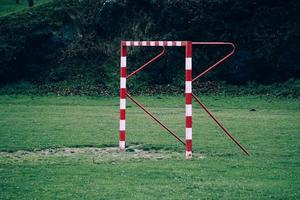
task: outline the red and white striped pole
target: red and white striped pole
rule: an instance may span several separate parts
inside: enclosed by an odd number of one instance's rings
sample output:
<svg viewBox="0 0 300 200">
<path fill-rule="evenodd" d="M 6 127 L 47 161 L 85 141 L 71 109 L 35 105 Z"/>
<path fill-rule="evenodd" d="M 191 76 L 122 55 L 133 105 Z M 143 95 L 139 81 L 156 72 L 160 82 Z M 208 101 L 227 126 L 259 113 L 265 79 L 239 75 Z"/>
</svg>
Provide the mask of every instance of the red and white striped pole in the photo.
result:
<svg viewBox="0 0 300 200">
<path fill-rule="evenodd" d="M 125 150 L 126 129 L 126 58 L 127 54 L 126 47 L 121 41 L 121 56 L 120 65 L 121 69 L 120 78 L 120 122 L 119 145 L 119 149 L 121 150 Z"/>
<path fill-rule="evenodd" d="M 186 44 L 186 67 L 185 65 L 186 73 L 185 91 L 185 95 L 186 109 L 185 107 L 186 113 L 186 159 L 190 159 L 192 156 L 192 43 L 191 41 L 187 41 Z"/>
</svg>

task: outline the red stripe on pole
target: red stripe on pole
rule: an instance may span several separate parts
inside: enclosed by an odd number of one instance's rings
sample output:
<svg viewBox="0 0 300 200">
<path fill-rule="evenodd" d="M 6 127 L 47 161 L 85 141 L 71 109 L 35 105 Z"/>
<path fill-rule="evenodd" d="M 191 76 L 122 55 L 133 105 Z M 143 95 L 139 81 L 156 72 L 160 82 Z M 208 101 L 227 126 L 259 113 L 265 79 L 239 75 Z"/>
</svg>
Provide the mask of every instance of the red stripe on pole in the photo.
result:
<svg viewBox="0 0 300 200">
<path fill-rule="evenodd" d="M 121 99 L 125 99 L 126 97 L 126 88 L 121 88 L 120 91 L 120 97 Z"/>
<path fill-rule="evenodd" d="M 126 46 L 123 46 L 122 44 L 121 49 L 121 56 L 123 57 L 127 56 Z"/>
<path fill-rule="evenodd" d="M 186 140 L 186 151 L 192 151 L 192 140 Z"/>
<path fill-rule="evenodd" d="M 192 97 L 191 93 L 187 93 L 189 94 L 186 94 L 186 99 L 185 103 L 188 104 L 192 104 Z"/>
<path fill-rule="evenodd" d="M 126 109 L 120 109 L 120 120 L 125 120 L 126 116 Z"/>
<path fill-rule="evenodd" d="M 186 44 L 187 48 L 186 46 L 186 57 L 192 57 L 192 50 L 191 45 L 192 47 L 192 42 L 191 41 L 187 41 Z"/>
<path fill-rule="evenodd" d="M 126 67 L 121 67 L 121 76 L 122 78 L 126 78 Z"/>
<path fill-rule="evenodd" d="M 192 116 L 186 116 L 186 128 L 191 128 L 192 126 Z"/>
<path fill-rule="evenodd" d="M 192 70 L 186 70 L 186 81 L 192 81 Z"/>
<path fill-rule="evenodd" d="M 125 131 L 120 131 L 119 138 L 120 141 L 125 141 L 126 137 L 126 135 Z"/>
</svg>

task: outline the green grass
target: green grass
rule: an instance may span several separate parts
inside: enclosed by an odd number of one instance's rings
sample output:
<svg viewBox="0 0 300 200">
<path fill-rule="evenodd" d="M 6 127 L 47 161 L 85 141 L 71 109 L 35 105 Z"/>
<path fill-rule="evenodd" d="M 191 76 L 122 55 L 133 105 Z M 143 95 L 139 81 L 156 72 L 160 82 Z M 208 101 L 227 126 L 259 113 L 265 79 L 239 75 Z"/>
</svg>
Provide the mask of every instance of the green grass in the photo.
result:
<svg viewBox="0 0 300 200">
<path fill-rule="evenodd" d="M 15 0 L 1 0 L 0 3 L 0 16 L 2 16 L 14 13 L 20 11 L 28 9 L 28 4 L 27 0 L 20 0 L 20 4 L 16 4 Z M 48 2 L 52 0 L 34 0 L 35 6 L 37 6 Z"/>
<path fill-rule="evenodd" d="M 0 199 L 159 199 L 300 199 L 299 177 L 300 171 L 299 149 L 300 139 L 300 104 L 298 99 L 281 99 L 252 96 L 233 97 L 219 96 L 205 96 L 201 98 L 215 114 L 251 153 L 250 157 L 244 156 L 194 102 L 193 117 L 193 138 L 194 152 L 203 154 L 205 158 L 188 161 L 184 160 L 184 147 L 164 131 L 140 110 L 128 100 L 127 125 L 127 145 L 139 144 L 145 149 L 164 149 L 180 152 L 182 156 L 176 159 L 149 160 L 143 159 L 117 160 L 101 162 L 96 164 L 92 162 L 93 155 L 59 156 L 39 156 L 29 159 L 16 158 L 12 159 L 8 156 L 0 156 Z M 1 95 L 0 100 L 0 152 L 14 152 L 18 150 L 30 150 L 60 147 L 109 146 L 116 146 L 118 141 L 119 98 L 99 97 L 9 96 Z M 184 137 L 184 101 L 183 97 L 159 96 L 151 97 L 144 96 L 137 98 L 156 114 L 182 137 Z M 253 112 L 248 111 L 253 108 L 257 110 Z"/>
</svg>

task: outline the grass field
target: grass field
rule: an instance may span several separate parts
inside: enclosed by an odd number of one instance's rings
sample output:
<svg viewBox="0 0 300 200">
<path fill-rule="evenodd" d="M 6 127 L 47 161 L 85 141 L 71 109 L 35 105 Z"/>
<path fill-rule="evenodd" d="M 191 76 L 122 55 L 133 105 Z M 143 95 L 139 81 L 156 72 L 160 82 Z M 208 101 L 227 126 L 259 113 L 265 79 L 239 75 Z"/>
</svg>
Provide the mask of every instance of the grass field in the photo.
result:
<svg viewBox="0 0 300 200">
<path fill-rule="evenodd" d="M 152 158 L 133 157 L 134 152 L 120 154 L 115 152 L 100 154 L 88 147 L 116 147 L 118 143 L 118 135 L 119 99 L 114 97 L 76 97 L 0 96 L 0 199 L 162 199 L 300 199 L 300 102 L 295 99 L 281 99 L 252 96 L 235 97 L 217 96 L 205 96 L 201 98 L 250 152 L 250 157 L 244 156 L 207 116 L 194 101 L 193 114 L 193 132 L 194 158 L 189 161 L 185 160 L 184 147 L 171 137 L 132 103 L 128 101 L 127 146 L 137 148 L 141 151 L 160 155 Z M 149 97 L 144 96 L 136 98 L 146 105 L 182 137 L 184 137 L 184 99 L 180 97 L 161 96 Z M 67 153 L 58 149 L 71 146 L 74 152 Z"/>
<path fill-rule="evenodd" d="M 16 1 L 14 0 L 1 0 L 0 3 L 0 16 L 1 16 L 14 13 L 15 12 L 21 11 L 29 8 L 27 0 L 20 0 L 20 4 L 16 4 Z M 35 6 L 42 5 L 40 4 L 46 3 L 52 0 L 34 0 Z"/>
</svg>

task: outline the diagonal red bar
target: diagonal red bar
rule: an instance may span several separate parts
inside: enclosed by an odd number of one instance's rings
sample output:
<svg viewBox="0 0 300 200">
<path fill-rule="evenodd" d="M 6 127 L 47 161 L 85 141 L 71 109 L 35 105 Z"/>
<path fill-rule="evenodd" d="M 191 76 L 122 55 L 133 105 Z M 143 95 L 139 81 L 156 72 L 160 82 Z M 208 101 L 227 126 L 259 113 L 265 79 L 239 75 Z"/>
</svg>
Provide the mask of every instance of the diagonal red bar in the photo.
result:
<svg viewBox="0 0 300 200">
<path fill-rule="evenodd" d="M 141 104 L 130 95 L 127 92 L 127 97 L 130 99 L 139 107 L 145 112 L 154 120 L 162 127 L 166 130 L 172 135 L 180 142 L 184 145 L 185 145 L 185 142 L 178 136 L 169 128 L 166 126 L 156 117 L 148 110 Z"/>
<path fill-rule="evenodd" d="M 165 53 L 165 48 L 163 45 L 162 50 L 158 55 L 154 57 L 146 63 L 131 73 L 127 76 L 127 79 L 131 77 L 136 74 L 147 66 L 154 62 L 156 60 L 160 57 Z"/>
<path fill-rule="evenodd" d="M 235 50 L 235 45 L 233 43 L 227 42 L 192 42 L 193 45 L 228 45 L 232 47 L 232 49 L 227 55 L 222 58 L 217 62 L 209 67 L 204 71 L 195 77 L 192 81 L 194 81 L 203 76 L 213 69 L 214 68 L 221 64 L 222 63 L 226 60 L 231 56 L 234 54 Z"/>
<path fill-rule="evenodd" d="M 191 44 L 198 45 L 228 45 L 232 47 L 232 50 L 218 61 L 212 65 L 210 66 L 205 70 L 194 78 L 194 79 L 191 80 L 194 81 L 198 79 L 206 74 L 219 65 L 229 58 L 229 57 L 233 55 L 235 51 L 235 46 L 233 43 L 227 42 L 194 42 Z M 248 151 L 240 144 L 226 128 L 226 127 L 221 124 L 221 123 L 208 109 L 195 94 L 192 93 L 192 95 L 195 99 L 200 105 L 217 124 L 227 135 L 246 155 L 250 155 Z"/>
<path fill-rule="evenodd" d="M 235 144 L 239 146 L 239 147 L 246 155 L 250 155 L 248 151 L 240 144 L 226 128 L 227 127 L 224 127 L 221 123 L 208 109 L 201 101 L 197 96 L 192 93 L 192 95 L 195 99 L 200 105 L 208 114 L 219 126 L 227 135 Z"/>
</svg>

